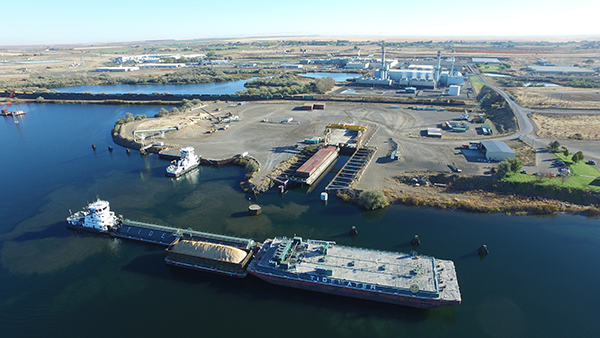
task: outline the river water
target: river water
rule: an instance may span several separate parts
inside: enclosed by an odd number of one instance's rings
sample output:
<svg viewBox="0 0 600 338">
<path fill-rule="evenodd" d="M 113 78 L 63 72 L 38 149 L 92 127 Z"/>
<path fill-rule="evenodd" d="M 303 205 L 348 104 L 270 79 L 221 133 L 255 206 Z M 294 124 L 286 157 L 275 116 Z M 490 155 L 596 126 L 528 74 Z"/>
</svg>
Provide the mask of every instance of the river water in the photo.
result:
<svg viewBox="0 0 600 338">
<path fill-rule="evenodd" d="M 308 73 L 304 73 L 298 74 L 305 77 L 314 78 L 320 78 L 329 77 L 333 78 L 335 82 L 344 82 L 348 80 L 348 79 L 357 78 L 362 76 L 362 74 L 358 73 L 346 73 L 326 72 L 310 72 Z"/>
<path fill-rule="evenodd" d="M 58 92 L 75 93 L 84 93 L 88 92 L 93 94 L 106 93 L 104 94 L 142 93 L 149 94 L 157 92 L 162 93 L 167 92 L 173 94 L 233 94 L 239 91 L 247 89 L 244 84 L 257 78 L 251 78 L 246 80 L 242 80 L 222 82 L 203 83 L 199 84 L 171 85 L 88 85 L 54 88 L 52 89 Z M 343 82 L 351 78 L 360 77 L 362 74 L 354 73 L 346 73 L 315 72 L 311 73 L 303 73 L 298 75 L 313 78 L 331 77 L 337 82 Z"/>
<path fill-rule="evenodd" d="M 596 337 L 600 298 L 597 287 L 600 276 L 600 228 L 598 219 L 564 215 L 549 217 L 520 217 L 501 214 L 483 215 L 452 211 L 394 205 L 382 210 L 365 212 L 331 197 L 326 205 L 318 197 L 328 180 L 324 179 L 310 194 L 301 189 L 281 195 L 274 191 L 256 197 L 264 212 L 254 219 L 247 216 L 248 197 L 238 186 L 245 173 L 237 167 L 203 167 L 178 181 L 163 176 L 168 162 L 153 155 L 143 157 L 113 144 L 109 134 L 115 120 L 126 113 L 154 115 L 156 106 L 44 105 L 14 106 L 27 112 L 16 125 L 11 118 L 0 118 L 0 141 L 3 146 L 0 181 L 0 336 L 5 337 L 166 337 L 189 336 L 224 337 L 238 336 L 339 337 Z M 126 218 L 251 238 L 260 241 L 273 236 L 293 236 L 336 241 L 340 244 L 395 251 L 408 251 L 413 234 L 419 234 L 422 243 L 417 252 L 454 261 L 463 298 L 462 305 L 428 310 L 414 309 L 273 286 L 255 278 L 235 279 L 203 273 L 192 273 L 166 266 L 162 247 L 66 230 L 64 218 L 98 196 L 111 202 L 112 209 Z M 474 251 L 485 242 L 491 254 L 481 261 Z M 354 240 L 346 235 L 353 224 L 360 233 Z M 116 149 L 111 153 L 106 149 L 111 144 Z"/>
<path fill-rule="evenodd" d="M 142 93 L 149 94 L 157 92 L 162 93 L 167 92 L 173 94 L 233 94 L 238 91 L 246 89 L 243 85 L 247 82 L 257 78 L 249 78 L 251 79 L 233 81 L 178 85 L 127 85 L 123 84 L 119 85 L 88 85 L 54 88 L 52 89 L 59 92 L 76 93 L 82 93 L 89 92 L 93 94 L 106 93 L 106 94 L 133 93 L 139 94 Z"/>
</svg>

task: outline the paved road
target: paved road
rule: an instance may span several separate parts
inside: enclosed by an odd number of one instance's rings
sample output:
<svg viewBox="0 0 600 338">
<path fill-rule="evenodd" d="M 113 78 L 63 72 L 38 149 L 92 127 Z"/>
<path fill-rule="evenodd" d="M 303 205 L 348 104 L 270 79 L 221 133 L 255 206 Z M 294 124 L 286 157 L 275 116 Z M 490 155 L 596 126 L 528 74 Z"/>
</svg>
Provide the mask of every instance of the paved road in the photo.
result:
<svg viewBox="0 0 600 338">
<path fill-rule="evenodd" d="M 546 151 L 546 146 L 555 139 L 541 138 L 535 135 L 537 127 L 528 116 L 535 111 L 519 105 L 505 92 L 497 87 L 490 84 L 485 77 L 475 69 L 474 70 L 482 82 L 495 91 L 505 99 L 515 114 L 518 122 L 519 130 L 516 134 L 501 137 L 495 139 L 502 141 L 521 137 L 523 141 L 531 146 L 536 150 L 536 166 L 528 167 L 531 171 L 539 171 L 543 172 L 552 171 L 558 171 L 551 160 L 555 158 Z M 566 146 L 574 152 L 580 150 L 584 152 L 586 159 L 594 159 L 598 162 L 600 158 L 600 142 L 594 141 L 558 140 L 561 144 Z M 572 113 L 577 114 L 588 113 L 600 113 L 599 111 L 591 110 L 571 109 L 547 109 L 543 112 L 554 113 Z"/>
</svg>

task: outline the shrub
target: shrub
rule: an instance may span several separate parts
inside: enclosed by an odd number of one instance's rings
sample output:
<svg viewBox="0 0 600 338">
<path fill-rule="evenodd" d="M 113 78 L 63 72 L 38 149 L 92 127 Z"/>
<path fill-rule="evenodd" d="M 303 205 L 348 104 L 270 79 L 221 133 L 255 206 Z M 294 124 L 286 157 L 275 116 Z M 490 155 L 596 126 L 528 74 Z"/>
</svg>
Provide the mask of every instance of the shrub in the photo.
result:
<svg viewBox="0 0 600 338">
<path fill-rule="evenodd" d="M 558 141 L 554 141 L 550 143 L 548 147 L 551 152 L 557 152 L 559 149 L 561 145 L 560 144 Z"/>
<path fill-rule="evenodd" d="M 582 151 L 579 151 L 572 156 L 572 160 L 575 164 L 576 163 L 584 159 L 584 155 Z"/>
<path fill-rule="evenodd" d="M 386 207 L 389 203 L 384 193 L 380 190 L 375 189 L 371 190 L 364 191 L 360 194 L 358 204 L 362 207 L 369 210 L 373 210 Z"/>
<path fill-rule="evenodd" d="M 161 108 L 159 112 L 159 113 L 156 114 L 155 117 L 163 117 L 168 115 L 169 113 L 165 108 Z"/>
<path fill-rule="evenodd" d="M 259 166 L 257 162 L 251 160 L 247 162 L 245 168 L 247 171 L 251 173 L 256 172 L 259 170 Z"/>
<path fill-rule="evenodd" d="M 134 120 L 133 116 L 131 113 L 127 112 L 125 115 L 125 117 L 117 120 L 115 124 L 116 125 L 124 124 L 135 121 Z"/>
<path fill-rule="evenodd" d="M 498 165 L 497 174 L 500 179 L 505 177 L 511 170 L 511 164 L 506 160 L 505 160 Z"/>
</svg>

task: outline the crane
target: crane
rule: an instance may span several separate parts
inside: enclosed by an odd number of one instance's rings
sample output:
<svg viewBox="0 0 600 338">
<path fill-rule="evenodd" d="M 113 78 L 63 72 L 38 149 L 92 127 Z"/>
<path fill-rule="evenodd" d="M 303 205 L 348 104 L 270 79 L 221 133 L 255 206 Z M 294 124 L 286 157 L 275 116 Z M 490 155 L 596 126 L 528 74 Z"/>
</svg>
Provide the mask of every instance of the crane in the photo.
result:
<svg viewBox="0 0 600 338">
<path fill-rule="evenodd" d="M 10 102 L 14 94 L 14 91 L 12 91 L 8 99 L 8 102 L 5 108 L 1 109 L 1 113 L 6 116 L 9 115 L 8 109 L 10 105 Z"/>
</svg>

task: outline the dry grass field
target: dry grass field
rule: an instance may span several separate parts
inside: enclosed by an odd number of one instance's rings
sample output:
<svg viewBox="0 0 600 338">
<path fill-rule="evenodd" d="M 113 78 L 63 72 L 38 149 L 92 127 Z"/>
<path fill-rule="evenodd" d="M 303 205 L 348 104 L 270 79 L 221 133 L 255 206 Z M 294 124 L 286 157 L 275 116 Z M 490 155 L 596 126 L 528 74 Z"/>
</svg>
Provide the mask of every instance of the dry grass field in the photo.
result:
<svg viewBox="0 0 600 338">
<path fill-rule="evenodd" d="M 537 87 L 533 88 L 505 88 L 505 90 L 515 97 L 518 103 L 523 106 L 533 108 L 552 108 L 557 106 L 560 108 L 573 108 L 596 109 L 600 109 L 600 89 L 566 88 L 568 87 Z"/>
<path fill-rule="evenodd" d="M 576 115 L 566 114 L 550 114 L 536 113 L 532 115 L 532 119 L 538 127 L 537 135 L 540 137 L 555 139 L 595 140 L 600 140 L 600 115 L 586 115 L 580 114 Z"/>
</svg>

